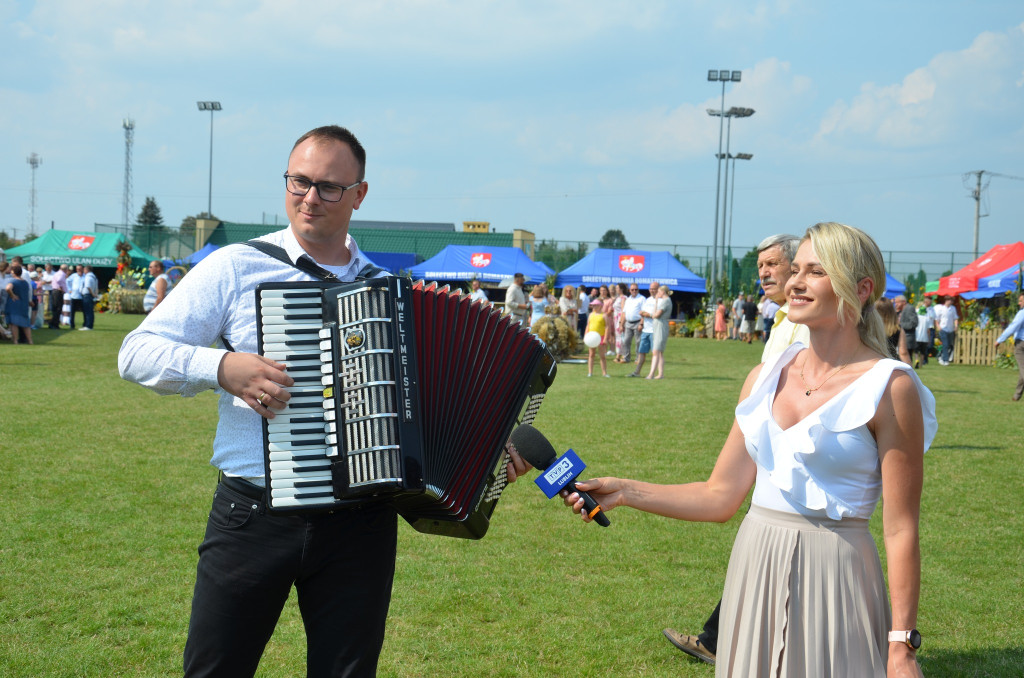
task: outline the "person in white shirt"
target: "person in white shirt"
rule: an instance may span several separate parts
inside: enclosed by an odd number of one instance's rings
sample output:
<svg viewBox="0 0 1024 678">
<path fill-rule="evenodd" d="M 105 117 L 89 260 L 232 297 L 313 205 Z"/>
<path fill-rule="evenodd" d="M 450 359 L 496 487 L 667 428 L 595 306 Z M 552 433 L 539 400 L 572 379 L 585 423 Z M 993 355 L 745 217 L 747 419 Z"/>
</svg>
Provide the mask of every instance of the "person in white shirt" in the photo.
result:
<svg viewBox="0 0 1024 678">
<path fill-rule="evenodd" d="M 350 283 L 369 263 L 349 233 L 350 217 L 366 198 L 365 152 L 351 131 L 335 126 L 316 128 L 299 138 L 289 155 L 285 183 L 289 227 L 259 239 L 282 249 L 288 264 L 244 244 L 224 246 L 197 264 L 123 342 L 117 362 L 121 376 L 162 394 L 190 397 L 211 389 L 219 393 L 219 416 L 211 463 L 221 472 L 199 557 L 184 659 L 184 675 L 253 676 L 291 590 L 294 585 L 307 638 L 307 675 L 335 675 L 341 666 L 347 675 L 374 676 L 382 644 L 396 561 L 396 513 L 383 502 L 309 516 L 281 516 L 265 511 L 262 420 L 275 418 L 291 398 L 288 389 L 294 384 L 286 365 L 257 354 L 255 287 L 261 283 L 310 281 L 317 278 L 295 266 L 298 261 L 317 266 Z M 506 469 L 512 481 L 528 468 L 516 454 Z"/>
<path fill-rule="evenodd" d="M 163 301 L 169 292 L 171 287 L 170 279 L 164 270 L 164 265 L 162 261 L 157 259 L 150 262 L 148 268 L 150 275 L 153 279 L 150 284 L 143 300 L 143 308 L 146 313 L 149 313 Z"/>
<path fill-rule="evenodd" d="M 731 314 L 732 321 L 731 338 L 734 340 L 740 340 L 740 331 L 743 319 L 743 305 L 746 300 L 746 296 L 740 293 L 731 305 L 732 316 Z"/>
<path fill-rule="evenodd" d="M 96 301 L 99 297 L 99 289 L 98 280 L 93 270 L 92 266 L 85 266 L 81 284 L 83 319 L 83 326 L 79 329 L 88 331 L 93 329 L 95 316 L 94 310 Z"/>
<path fill-rule="evenodd" d="M 959 315 L 956 308 L 953 304 L 953 295 L 946 297 L 943 305 L 935 307 L 936 327 L 939 333 L 941 344 L 941 351 L 938 362 L 943 366 L 948 366 L 953 357 L 953 349 L 959 324 Z"/>
<path fill-rule="evenodd" d="M 83 265 L 80 264 L 75 266 L 75 271 L 67 279 L 67 287 L 70 295 L 71 307 L 70 320 L 69 325 L 71 329 L 75 329 L 75 317 L 78 312 L 82 312 L 83 308 L 82 303 L 82 286 L 84 269 Z"/>
<path fill-rule="evenodd" d="M 637 363 L 634 371 L 627 375 L 627 377 L 641 377 L 641 370 L 653 344 L 654 322 L 653 317 L 657 307 L 657 295 L 660 284 L 656 281 L 649 284 L 649 296 L 642 302 L 640 313 L 641 319 L 639 328 L 640 334 L 637 346 Z"/>
<path fill-rule="evenodd" d="M 524 274 L 516 272 L 513 277 L 513 281 L 506 291 L 504 310 L 507 314 L 511 315 L 514 320 L 522 324 L 526 322 L 530 306 L 527 302 L 525 294 L 522 288 L 525 282 L 525 278 Z"/>
<path fill-rule="evenodd" d="M 489 304 L 487 295 L 481 288 L 480 280 L 475 278 L 470 281 L 471 289 L 470 300 L 474 302 L 478 301 L 485 305 Z"/>
<path fill-rule="evenodd" d="M 908 364 L 887 358 L 888 348 L 875 305 L 887 282 L 882 255 L 874 241 L 859 229 L 829 222 L 811 227 L 800 244 L 786 288 L 792 320 L 809 327 L 810 345 L 795 344 L 751 372 L 742 387 L 732 428 L 709 478 L 704 482 L 664 485 L 611 477 L 576 482 L 607 511 L 623 506 L 682 520 L 725 522 L 742 506 L 752 487 L 751 507 L 737 535 L 729 565 L 722 608 L 722 631 L 716 660 L 718 676 L 787 676 L 922 676 L 915 656 L 922 639 L 916 628 L 921 577 L 919 521 L 924 455 L 936 434 L 935 399 Z M 868 521 L 884 495 L 882 520 L 887 558 L 889 591 Z M 584 503 L 577 492 L 564 490 L 563 501 L 579 514 Z"/>
<path fill-rule="evenodd" d="M 590 309 L 590 297 L 585 286 L 581 284 L 577 290 L 578 312 L 578 322 L 577 327 L 579 335 L 581 338 L 585 335 Z"/>
<path fill-rule="evenodd" d="M 622 362 L 627 363 L 632 361 L 631 353 L 634 336 L 638 339 L 639 329 L 642 318 L 640 312 L 645 300 L 639 292 L 638 284 L 634 282 L 629 284 L 629 295 L 623 303 L 623 313 L 621 314 L 619 331 L 622 336 Z"/>
</svg>

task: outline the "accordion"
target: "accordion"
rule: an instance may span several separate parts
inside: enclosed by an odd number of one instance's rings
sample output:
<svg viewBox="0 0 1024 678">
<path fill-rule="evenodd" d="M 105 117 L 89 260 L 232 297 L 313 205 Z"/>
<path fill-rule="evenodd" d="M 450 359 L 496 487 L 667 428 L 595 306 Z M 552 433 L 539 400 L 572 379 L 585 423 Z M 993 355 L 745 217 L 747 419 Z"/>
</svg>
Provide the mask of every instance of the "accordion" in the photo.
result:
<svg viewBox="0 0 1024 678">
<path fill-rule="evenodd" d="M 294 381 L 286 408 L 271 420 L 262 420 L 268 512 L 282 514 L 321 512 L 369 501 L 389 501 L 414 528 L 425 533 L 477 539 L 485 534 L 500 494 L 507 483 L 505 445 L 514 426 L 533 420 L 556 371 L 556 363 L 542 343 L 526 329 L 492 307 L 473 302 L 458 290 L 392 276 L 345 283 L 335 281 L 263 284 L 256 288 L 258 353 L 285 364 Z"/>
</svg>

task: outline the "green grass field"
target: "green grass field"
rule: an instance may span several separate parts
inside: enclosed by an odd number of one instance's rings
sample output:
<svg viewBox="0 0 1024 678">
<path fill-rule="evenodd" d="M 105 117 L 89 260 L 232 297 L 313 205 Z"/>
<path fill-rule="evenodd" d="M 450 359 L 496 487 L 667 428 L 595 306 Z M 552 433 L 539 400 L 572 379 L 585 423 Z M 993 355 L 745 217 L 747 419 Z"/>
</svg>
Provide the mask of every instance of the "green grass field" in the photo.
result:
<svg viewBox="0 0 1024 678">
<path fill-rule="evenodd" d="M 35 332 L 36 346 L 0 346 L 0 676 L 167 676 L 179 674 L 198 547 L 217 476 L 208 463 L 216 418 L 214 395 L 163 398 L 118 378 L 115 357 L 123 336 L 141 320 L 140 316 L 98 315 L 95 332 Z M 612 528 L 584 525 L 556 500 L 546 500 L 530 479 L 506 489 L 487 537 L 477 542 L 423 536 L 402 523 L 394 594 L 379 672 L 381 676 L 713 676 L 713 668 L 688 659 L 663 640 L 664 626 L 695 634 L 720 596 L 731 544 L 740 516 L 724 525 L 687 524 L 626 510 L 611 512 Z M 1015 372 L 983 367 L 940 367 L 934 362 L 919 373 L 937 397 L 940 431 L 927 458 L 922 523 L 923 579 L 919 626 L 925 638 L 920 660 L 927 676 L 1024 676 L 1024 537 L 1023 404 L 1010 402 Z M 743 377 L 760 356 L 760 346 L 673 338 L 666 351 L 666 378 L 660 382 L 622 378 L 629 368 L 610 364 L 613 379 L 587 378 L 583 365 L 563 365 L 536 422 L 559 450 L 574 446 L 594 472 L 673 482 L 705 478 L 724 439 Z M 304 635 L 294 602 L 290 602 L 262 662 L 259 676 L 304 676 Z M 879 514 L 871 524 L 881 549 Z"/>
</svg>

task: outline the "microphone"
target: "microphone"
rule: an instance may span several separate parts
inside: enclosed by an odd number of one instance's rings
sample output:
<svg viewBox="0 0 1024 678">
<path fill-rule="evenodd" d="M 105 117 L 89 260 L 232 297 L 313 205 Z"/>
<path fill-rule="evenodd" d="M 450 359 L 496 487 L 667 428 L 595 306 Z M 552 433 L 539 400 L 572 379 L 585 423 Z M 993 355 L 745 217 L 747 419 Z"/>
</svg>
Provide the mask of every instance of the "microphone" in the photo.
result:
<svg viewBox="0 0 1024 678">
<path fill-rule="evenodd" d="M 584 512 L 598 524 L 605 527 L 610 526 L 610 521 L 599 504 L 588 493 L 577 488 L 574 481 L 586 467 L 571 448 L 557 460 L 554 448 L 542 433 L 529 424 L 522 424 L 513 431 L 509 441 L 521 457 L 542 472 L 534 481 L 549 499 L 555 496 L 562 488 L 577 492 L 584 501 Z"/>
</svg>

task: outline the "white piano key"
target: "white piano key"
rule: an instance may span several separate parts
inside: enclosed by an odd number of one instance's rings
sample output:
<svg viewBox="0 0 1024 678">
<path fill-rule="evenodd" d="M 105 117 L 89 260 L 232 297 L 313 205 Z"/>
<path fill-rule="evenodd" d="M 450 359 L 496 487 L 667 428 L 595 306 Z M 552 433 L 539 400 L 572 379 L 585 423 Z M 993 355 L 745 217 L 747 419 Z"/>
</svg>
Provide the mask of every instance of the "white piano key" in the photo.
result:
<svg viewBox="0 0 1024 678">
<path fill-rule="evenodd" d="M 273 506 L 278 508 L 293 507 L 303 507 L 322 506 L 326 503 L 331 503 L 330 498 L 322 497 L 307 498 L 305 497 L 284 497 L 271 499 Z"/>
<path fill-rule="evenodd" d="M 327 458 L 331 448 L 324 446 L 312 446 L 300 448 L 274 449 L 274 446 L 270 446 L 269 457 L 271 461 L 285 461 L 294 460 L 296 456 L 306 456 Z"/>
</svg>

